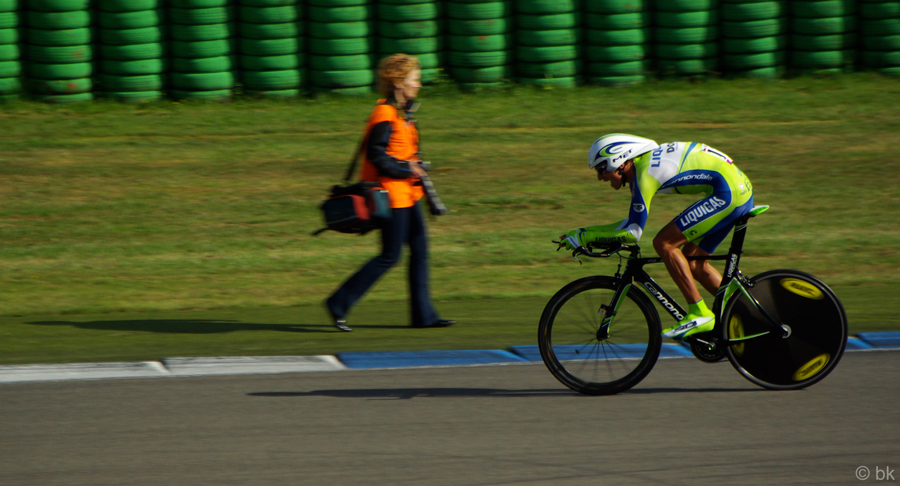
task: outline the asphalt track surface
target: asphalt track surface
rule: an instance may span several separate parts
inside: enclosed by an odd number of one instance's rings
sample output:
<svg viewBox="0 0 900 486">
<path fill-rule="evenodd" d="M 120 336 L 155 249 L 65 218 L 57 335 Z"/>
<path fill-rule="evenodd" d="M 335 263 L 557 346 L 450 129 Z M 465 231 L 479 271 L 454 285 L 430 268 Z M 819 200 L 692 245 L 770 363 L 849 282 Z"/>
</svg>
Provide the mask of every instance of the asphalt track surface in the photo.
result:
<svg viewBox="0 0 900 486">
<path fill-rule="evenodd" d="M 562 388 L 540 364 L 327 372 L 156 379 L 103 380 L 8 384 L 0 388 L 0 485 L 540 485 L 699 484 L 754 485 L 889 483 L 900 476 L 900 350 L 847 353 L 835 371 L 821 383 L 800 392 L 766 392 L 740 377 L 727 363 L 709 365 L 690 358 L 661 360 L 647 379 L 630 392 L 610 397 L 585 397 Z"/>
</svg>

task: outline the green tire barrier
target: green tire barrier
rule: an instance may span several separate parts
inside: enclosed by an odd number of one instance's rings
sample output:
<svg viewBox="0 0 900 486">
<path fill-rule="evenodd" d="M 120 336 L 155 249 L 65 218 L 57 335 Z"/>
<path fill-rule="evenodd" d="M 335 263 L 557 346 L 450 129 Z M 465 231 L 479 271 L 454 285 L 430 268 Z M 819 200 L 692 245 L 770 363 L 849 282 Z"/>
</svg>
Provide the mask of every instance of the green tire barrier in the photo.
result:
<svg viewBox="0 0 900 486">
<path fill-rule="evenodd" d="M 595 14 L 587 14 L 586 19 L 586 26 L 591 29 L 608 30 L 616 30 L 639 29 L 652 26 L 652 18 L 649 12 L 642 13 L 616 14 L 611 15 Z"/>
<path fill-rule="evenodd" d="M 730 69 L 740 71 L 753 70 L 763 68 L 773 68 L 779 66 L 783 66 L 785 62 L 786 52 L 783 50 L 776 51 L 742 54 L 730 54 L 723 57 L 725 65 Z"/>
<path fill-rule="evenodd" d="M 586 50 L 586 60 L 592 63 L 630 62 L 643 60 L 647 55 L 647 49 L 646 45 L 636 44 L 635 45 L 615 46 L 589 46 Z"/>
<path fill-rule="evenodd" d="M 238 11 L 238 17 L 241 22 L 259 24 L 284 23 L 297 21 L 299 16 L 297 7 L 294 5 L 287 5 L 283 6 L 261 7 L 241 6 Z"/>
<path fill-rule="evenodd" d="M 500 18 L 496 19 L 480 19 L 470 20 L 450 19 L 445 23 L 448 27 L 448 33 L 452 35 L 493 35 L 504 34 L 513 32 L 513 23 L 511 19 L 505 18 Z"/>
<path fill-rule="evenodd" d="M 518 41 L 520 45 L 535 46 L 552 46 L 573 45 L 578 44 L 580 29 L 559 29 L 557 30 L 518 30 L 517 35 Z"/>
<path fill-rule="evenodd" d="M 359 6 L 337 7 L 321 7 L 313 6 L 308 8 L 308 20 L 314 22 L 334 23 L 345 22 L 354 22 L 372 20 L 375 16 L 373 5 L 357 5 Z"/>
<path fill-rule="evenodd" d="M 633 86 L 641 84 L 646 81 L 646 75 L 635 75 L 633 76 L 603 76 L 589 77 L 588 80 L 591 84 L 601 86 L 613 88 Z"/>
<path fill-rule="evenodd" d="M 151 44 L 133 45 L 100 45 L 101 59 L 124 60 L 156 59 L 164 57 L 164 50 L 162 44 L 158 43 L 149 43 Z"/>
<path fill-rule="evenodd" d="M 273 90 L 278 91 L 298 89 L 301 82 L 301 77 L 300 72 L 296 69 L 290 69 L 286 70 L 277 70 L 255 71 L 244 70 L 241 74 L 245 88 L 255 91 L 268 91 Z"/>
<path fill-rule="evenodd" d="M 721 7 L 721 18 L 725 21 L 732 21 L 741 22 L 776 19 L 787 15 L 786 7 L 786 3 L 782 1 L 764 1 L 766 2 L 748 3 L 723 3 Z"/>
<path fill-rule="evenodd" d="M 48 95 L 34 95 L 33 98 L 39 101 L 51 104 L 65 104 L 92 101 L 94 97 L 93 93 L 81 93 L 79 94 L 70 94 Z"/>
<path fill-rule="evenodd" d="M 90 77 L 93 73 L 93 63 L 51 64 L 45 64 L 30 62 L 26 64 L 26 73 L 29 78 L 51 80 L 78 79 Z"/>
<path fill-rule="evenodd" d="M 25 37 L 27 42 L 34 45 L 55 46 L 73 46 L 90 44 L 92 39 L 92 34 L 91 29 L 87 28 L 71 29 L 57 29 L 49 30 L 29 28 L 25 30 Z"/>
<path fill-rule="evenodd" d="M 706 27 L 677 29 L 679 28 L 656 28 L 654 35 L 655 42 L 660 43 L 669 43 L 684 44 L 703 43 L 715 41 L 719 39 L 719 29 L 715 26 L 710 26 Z"/>
<path fill-rule="evenodd" d="M 892 1 L 891 2 L 873 3 L 864 2 L 860 4 L 859 17 L 863 19 L 875 19 L 900 18 L 900 2 Z"/>
<path fill-rule="evenodd" d="M 101 61 L 101 72 L 106 74 L 128 76 L 161 74 L 165 72 L 166 62 L 162 59 L 150 59 L 146 60 L 121 61 L 113 60 L 105 60 Z"/>
<path fill-rule="evenodd" d="M 516 70 L 521 77 L 534 79 L 541 78 L 563 78 L 576 77 L 583 72 L 583 63 L 578 59 L 573 61 L 566 61 L 551 63 L 529 63 L 521 62 L 516 65 Z"/>
<path fill-rule="evenodd" d="M 503 51 L 467 53 L 452 51 L 447 52 L 450 67 L 466 67 L 473 68 L 501 66 L 512 63 L 514 57 L 512 49 L 508 49 Z"/>
<path fill-rule="evenodd" d="M 5 96 L 17 95 L 21 92 L 21 88 L 22 88 L 20 79 L 17 77 L 11 77 L 7 78 L 0 78 L 0 95 Z M 13 98 L 18 96 L 12 96 Z"/>
<path fill-rule="evenodd" d="M 131 29 L 151 27 L 157 26 L 162 24 L 163 16 L 161 10 L 155 8 L 151 10 L 120 12 L 105 12 L 101 11 L 97 13 L 99 27 L 104 28 L 111 29 L 115 28 L 120 29 Z"/>
<path fill-rule="evenodd" d="M 86 0 L 30 0 L 24 2 L 26 25 L 24 32 L 27 54 L 25 89 L 40 100 L 52 102 L 90 96 L 94 88 L 92 77 L 94 73 L 94 49 L 92 43 L 95 33 L 89 28 L 91 21 L 90 1 Z"/>
<path fill-rule="evenodd" d="M 513 71 L 510 65 L 504 65 L 502 66 L 497 66 L 478 68 L 461 68 L 463 67 L 452 68 L 451 76 L 457 81 L 461 83 L 495 83 L 504 79 L 511 79 L 513 76 Z"/>
<path fill-rule="evenodd" d="M 296 55 L 268 56 L 254 56 L 242 55 L 240 61 L 240 66 L 242 71 L 274 71 L 297 70 L 300 66 L 300 57 Z"/>
<path fill-rule="evenodd" d="M 158 91 L 163 89 L 165 76 L 160 74 L 133 76 L 123 76 L 104 74 L 98 77 L 102 91 L 124 92 Z"/>
<path fill-rule="evenodd" d="M 311 22 L 308 24 L 310 36 L 318 38 L 330 39 L 335 38 L 357 38 L 370 36 L 374 36 L 376 24 L 364 21 L 358 22 L 347 22 L 335 23 Z"/>
<path fill-rule="evenodd" d="M 587 74 L 591 77 L 603 77 L 634 76 L 643 75 L 649 70 L 649 61 L 629 61 L 627 62 L 611 62 L 607 63 L 599 62 L 589 63 L 587 67 Z"/>
<path fill-rule="evenodd" d="M 234 23 L 223 23 L 221 24 L 195 25 L 188 25 L 172 24 L 169 29 L 170 39 L 178 41 L 186 41 L 190 42 L 197 41 L 207 41 L 228 39 L 234 36 L 236 29 Z"/>
<path fill-rule="evenodd" d="M 420 3 L 408 5 L 398 5 L 383 3 L 379 3 L 377 10 L 379 19 L 387 20 L 388 19 L 399 22 L 418 21 L 433 20 L 439 17 L 439 8 L 437 2 L 429 2 L 427 3 Z"/>
<path fill-rule="evenodd" d="M 548 15 L 518 14 L 516 17 L 517 30 L 546 30 L 573 29 L 581 26 L 581 17 L 580 12 L 571 12 L 567 13 Z"/>
<path fill-rule="evenodd" d="M 9 28 L 7 29 L 0 29 L 0 44 L 14 44 L 19 42 L 20 37 L 19 33 L 19 29 L 13 28 Z"/>
<path fill-rule="evenodd" d="M 609 46 L 624 45 L 639 45 L 649 43 L 652 37 L 652 33 L 650 29 L 637 29 L 608 31 L 589 29 L 586 34 L 587 45 L 605 45 Z"/>
<path fill-rule="evenodd" d="M 516 0 L 516 7 L 517 13 L 528 14 L 538 14 L 542 15 L 555 14 L 564 14 L 573 12 L 577 10 L 579 6 L 577 0 Z"/>
<path fill-rule="evenodd" d="M 268 4 L 260 5 L 260 0 L 255 0 L 256 5 L 249 5 L 247 1 L 242 1 L 238 12 L 238 24 L 241 34 L 239 63 L 240 67 L 239 76 L 245 93 L 250 92 L 255 95 L 277 91 L 279 97 L 289 97 L 298 95 L 303 77 L 301 73 L 305 66 L 305 55 L 302 51 L 304 44 L 300 39 L 305 38 L 305 33 L 314 36 L 321 36 L 329 34 L 326 27 L 343 26 L 344 31 L 351 30 L 352 23 L 328 23 L 312 21 L 305 28 L 302 19 L 304 9 L 301 3 L 296 0 L 281 0 L 281 4 L 275 5 L 275 0 L 268 0 Z M 342 9 L 325 9 L 313 7 L 316 11 L 357 9 L 359 7 L 349 7 Z M 369 30 L 369 25 L 365 22 L 356 22 L 362 29 Z M 212 91 L 218 88 L 203 88 Z"/>
<path fill-rule="evenodd" d="M 648 0 L 595 0 L 590 2 L 586 2 L 586 10 L 591 13 L 606 14 L 614 14 L 637 13 L 641 12 L 650 8 L 652 3 Z"/>
<path fill-rule="evenodd" d="M 702 75 L 714 71 L 718 68 L 718 58 L 707 58 L 703 59 L 675 60 L 673 59 L 658 59 L 657 63 L 658 69 L 662 75 Z"/>
<path fill-rule="evenodd" d="M 272 39 L 297 37 L 302 31 L 301 26 L 304 24 L 295 22 L 272 24 L 253 24 L 240 22 L 238 25 L 238 33 L 241 38 L 258 39 Z"/>
<path fill-rule="evenodd" d="M 20 62 L 16 61 L 5 61 L 0 63 L 0 78 L 12 78 L 20 76 L 22 72 L 22 66 Z"/>
<path fill-rule="evenodd" d="M 192 8 L 184 8 L 170 7 L 168 13 L 169 21 L 175 24 L 190 25 L 203 25 L 224 23 L 233 20 L 233 15 L 234 9 L 230 7 Z"/>
<path fill-rule="evenodd" d="M 729 21 L 722 21 L 720 25 L 721 32 L 728 37 L 733 38 L 753 38 L 779 35 L 787 32 L 787 17 L 782 18 L 743 22 Z"/>
<path fill-rule="evenodd" d="M 20 52 L 18 44 L 9 44 L 7 45 L 0 45 L 0 62 L 4 62 L 13 61 L 18 62 L 20 58 Z"/>
<path fill-rule="evenodd" d="M 175 100 L 180 101 L 198 100 L 203 101 L 223 101 L 231 98 L 233 93 L 231 89 L 204 91 L 189 91 L 174 89 L 168 90 L 169 97 Z"/>
<path fill-rule="evenodd" d="M 38 63 L 51 64 L 82 63 L 91 61 L 93 58 L 93 51 L 92 46 L 88 45 L 74 46 L 45 46 L 29 45 L 26 50 L 29 61 Z"/>
<path fill-rule="evenodd" d="M 869 51 L 900 51 L 900 35 L 880 36 L 873 36 L 863 36 L 861 40 L 863 49 Z"/>
<path fill-rule="evenodd" d="M 160 6 L 159 0 L 97 0 L 95 5 L 100 10 L 106 12 L 131 12 L 152 10 Z M 172 0 L 169 2 L 174 6 L 178 6 L 179 0 Z M 180 0 L 182 2 L 188 1 L 195 2 L 201 0 Z"/>
<path fill-rule="evenodd" d="M 721 43 L 722 51 L 727 54 L 759 53 L 779 51 L 783 51 L 787 48 L 788 42 L 788 35 L 775 36 L 755 38 L 736 38 L 738 39 L 722 38 Z"/>
<path fill-rule="evenodd" d="M 90 12 L 86 11 L 58 12 L 45 12 L 29 10 L 26 15 L 27 25 L 32 28 L 49 30 L 58 29 L 76 29 L 89 27 L 91 23 L 91 17 Z M 3 28 L 5 24 L 0 17 L 0 28 Z"/>
<path fill-rule="evenodd" d="M 677 28 L 692 28 L 709 26 L 718 24 L 718 10 L 707 10 L 709 11 L 689 12 L 669 12 L 657 11 L 655 17 L 655 25 L 660 27 Z"/>
<path fill-rule="evenodd" d="M 855 52 L 851 50 L 827 51 L 798 51 L 794 50 L 791 54 L 792 67 L 803 69 L 829 69 L 840 68 L 848 64 L 852 64 L 855 59 Z"/>
<path fill-rule="evenodd" d="M 855 33 L 850 34 L 822 35 L 806 35 L 796 34 L 791 36 L 791 44 L 795 50 L 808 51 L 832 51 L 855 47 L 857 39 Z"/>
<path fill-rule="evenodd" d="M 900 18 L 886 18 L 888 19 L 868 20 L 862 20 L 862 32 L 866 35 L 900 35 Z"/>
<path fill-rule="evenodd" d="M 99 35 L 101 43 L 105 44 L 122 45 L 130 45 L 162 42 L 162 31 L 157 27 L 147 27 L 149 28 L 131 29 L 99 29 Z"/>
<path fill-rule="evenodd" d="M 699 59 L 711 57 L 718 55 L 719 43 L 711 42 L 702 44 L 658 44 L 656 47 L 656 55 L 662 59 Z"/>
<path fill-rule="evenodd" d="M 792 33 L 798 34 L 817 35 L 821 35 L 840 34 L 856 30 L 857 20 L 856 16 L 845 16 L 841 17 L 821 18 L 794 18 L 791 23 Z"/>
<path fill-rule="evenodd" d="M 413 28 L 409 23 L 435 21 L 437 17 L 437 4 L 433 2 L 400 5 L 393 3 L 348 0 L 322 1 L 313 0 L 309 3 L 308 42 L 309 63 L 302 76 L 312 91 L 370 88 L 374 81 L 374 64 L 380 41 L 382 49 L 387 49 L 390 41 L 405 41 L 411 38 L 394 33 L 392 38 L 376 34 L 379 28 L 386 30 L 393 25 L 380 25 L 381 20 L 403 23 L 403 28 Z M 413 55 L 423 52 L 432 52 L 436 36 L 425 36 L 422 41 L 408 43 L 406 52 Z M 263 91 L 287 89 L 271 87 L 265 88 L 249 86 L 253 90 Z"/>
<path fill-rule="evenodd" d="M 157 101 L 163 98 L 164 95 L 162 91 L 129 92 L 116 92 L 102 91 L 98 94 L 105 98 L 109 98 L 124 103 L 147 103 Z"/>
<path fill-rule="evenodd" d="M 655 6 L 657 11 L 674 12 L 678 13 L 683 12 L 691 12 L 710 11 L 716 9 L 718 6 L 718 0 L 664 0 L 666 1 L 656 2 Z"/>
<path fill-rule="evenodd" d="M 325 56 L 311 55 L 309 61 L 309 69 L 317 71 L 343 71 L 364 70 L 373 68 L 377 63 L 375 56 L 366 54 L 360 55 L 336 56 Z"/>
<path fill-rule="evenodd" d="M 856 2 L 840 0 L 819 0 L 815 1 L 794 1 L 790 2 L 790 9 L 791 15 L 795 17 L 816 18 L 826 18 L 847 16 L 856 14 Z"/>
<path fill-rule="evenodd" d="M 265 90 L 261 91 L 244 89 L 244 94 L 248 96 L 268 98 L 294 98 L 300 95 L 300 89 L 280 90 Z"/>
<path fill-rule="evenodd" d="M 89 78 L 58 80 L 51 80 L 29 79 L 27 88 L 30 93 L 41 95 L 64 95 L 90 93 L 93 89 L 92 79 L 88 77 Z"/>
<path fill-rule="evenodd" d="M 218 56 L 220 57 L 197 58 L 171 58 L 170 63 L 170 70 L 173 72 L 188 73 L 207 73 L 230 72 L 237 68 L 238 62 L 236 56 Z"/>
<path fill-rule="evenodd" d="M 565 78 L 530 78 L 520 77 L 518 80 L 520 84 L 533 85 L 548 88 L 573 89 L 580 85 L 579 79 L 575 77 Z"/>
<path fill-rule="evenodd" d="M 12 12 L 0 12 L 0 29 L 13 29 L 19 26 L 20 18 L 18 12 L 10 11 Z"/>
<path fill-rule="evenodd" d="M 510 17 L 512 13 L 511 3 L 503 1 L 479 3 L 465 3 L 461 2 L 447 1 L 445 4 L 445 9 L 446 17 L 452 19 L 475 20 L 483 20 L 505 18 Z"/>
<path fill-rule="evenodd" d="M 378 21 L 378 31 L 383 37 L 398 38 L 413 38 L 434 37 L 440 35 L 440 22 L 436 20 L 425 20 L 427 21 L 404 22 L 398 22 Z"/>
</svg>

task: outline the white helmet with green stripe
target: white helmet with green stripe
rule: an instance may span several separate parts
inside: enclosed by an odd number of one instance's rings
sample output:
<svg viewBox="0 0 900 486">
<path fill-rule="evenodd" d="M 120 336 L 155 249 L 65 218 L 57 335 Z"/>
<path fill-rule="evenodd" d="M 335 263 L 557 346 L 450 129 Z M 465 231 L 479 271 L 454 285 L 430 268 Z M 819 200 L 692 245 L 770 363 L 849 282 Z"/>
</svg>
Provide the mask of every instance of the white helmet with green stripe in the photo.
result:
<svg viewBox="0 0 900 486">
<path fill-rule="evenodd" d="M 660 146 L 654 141 L 644 138 L 626 134 L 608 134 L 597 139 L 592 145 L 589 151 L 588 160 L 590 168 L 610 172 L 619 168 L 627 161 L 654 150 Z"/>
</svg>

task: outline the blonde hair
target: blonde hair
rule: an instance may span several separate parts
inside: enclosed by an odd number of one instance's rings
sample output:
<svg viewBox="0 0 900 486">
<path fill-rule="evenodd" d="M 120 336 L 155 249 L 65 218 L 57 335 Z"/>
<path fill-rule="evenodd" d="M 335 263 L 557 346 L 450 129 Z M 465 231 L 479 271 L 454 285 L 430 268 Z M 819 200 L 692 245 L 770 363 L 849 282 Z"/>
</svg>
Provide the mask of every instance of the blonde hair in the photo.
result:
<svg viewBox="0 0 900 486">
<path fill-rule="evenodd" d="M 416 57 L 401 53 L 398 53 L 385 58 L 380 61 L 378 68 L 378 92 L 389 99 L 394 93 L 396 82 L 402 82 L 412 70 L 420 69 L 420 65 L 419 61 Z"/>
</svg>

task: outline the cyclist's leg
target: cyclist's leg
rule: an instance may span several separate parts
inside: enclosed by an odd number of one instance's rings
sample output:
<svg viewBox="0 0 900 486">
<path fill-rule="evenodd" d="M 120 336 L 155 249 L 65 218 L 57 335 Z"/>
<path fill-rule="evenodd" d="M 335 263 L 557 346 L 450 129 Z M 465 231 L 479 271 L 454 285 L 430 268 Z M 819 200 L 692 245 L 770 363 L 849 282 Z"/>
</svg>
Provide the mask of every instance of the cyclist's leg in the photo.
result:
<svg viewBox="0 0 900 486">
<path fill-rule="evenodd" d="M 719 286 L 721 285 L 722 277 L 721 273 L 706 260 L 693 260 L 689 262 L 689 266 L 694 279 L 699 282 L 707 292 L 713 295 L 717 293 Z M 711 253 L 701 248 L 694 243 L 686 243 L 681 251 L 687 256 L 709 256 Z"/>
<path fill-rule="evenodd" d="M 678 227 L 676 222 L 672 221 L 665 226 L 656 236 L 653 241 L 653 246 L 661 258 L 674 282 L 689 303 L 696 303 L 702 299 L 693 277 L 690 266 L 681 248 L 689 241 Z"/>
</svg>

